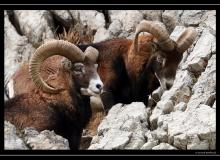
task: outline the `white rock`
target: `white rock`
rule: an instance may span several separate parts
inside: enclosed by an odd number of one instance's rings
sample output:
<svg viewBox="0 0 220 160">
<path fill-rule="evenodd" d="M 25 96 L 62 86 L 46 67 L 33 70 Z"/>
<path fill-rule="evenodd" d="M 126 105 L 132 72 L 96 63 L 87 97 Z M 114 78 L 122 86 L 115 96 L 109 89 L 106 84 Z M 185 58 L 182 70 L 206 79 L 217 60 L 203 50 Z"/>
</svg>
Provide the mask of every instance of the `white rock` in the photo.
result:
<svg viewBox="0 0 220 160">
<path fill-rule="evenodd" d="M 99 28 L 95 34 L 94 37 L 94 41 L 92 42 L 96 43 L 99 42 L 113 38 L 113 36 L 112 36 L 110 31 L 105 29 L 106 28 Z"/>
<path fill-rule="evenodd" d="M 194 108 L 184 111 L 185 112 L 179 111 L 171 112 L 171 114 L 163 115 L 160 116 L 160 121 L 164 121 L 162 122 L 168 124 L 168 141 L 171 145 L 174 141 L 174 147 L 175 145 L 178 149 L 184 146 L 180 146 L 184 141 L 184 144 L 187 138 L 187 145 L 190 145 L 191 143 L 189 140 L 190 135 L 196 136 L 198 135 L 202 141 L 204 140 L 208 142 L 210 146 L 212 143 L 214 147 L 214 140 L 213 136 L 215 135 L 216 131 L 216 119 L 215 114 L 216 114 L 215 110 L 210 107 L 206 105 L 201 105 L 196 108 Z M 181 135 L 182 136 L 177 136 L 177 135 Z M 200 144 L 199 142 L 196 144 Z"/>
<path fill-rule="evenodd" d="M 211 55 L 211 53 L 215 52 L 216 44 L 216 37 L 211 34 L 207 29 L 204 29 L 201 36 L 198 40 L 193 50 L 190 54 L 187 59 L 186 64 L 188 66 L 188 70 L 189 70 L 192 72 L 200 72 L 204 71 L 205 67 L 207 63 L 207 60 L 210 59 Z"/>
<path fill-rule="evenodd" d="M 174 83 L 170 90 L 166 91 L 165 91 L 161 97 L 161 101 L 157 102 L 162 104 L 164 103 L 163 101 L 167 102 L 165 101 L 171 100 L 174 104 L 175 105 L 181 102 L 189 103 L 188 102 L 192 93 L 191 89 L 195 83 L 196 81 L 196 79 L 194 75 L 188 71 L 186 70 L 178 70 L 176 74 L 176 79 L 175 77 Z"/>
<path fill-rule="evenodd" d="M 110 10 L 109 13 L 111 20 L 112 23 L 115 20 L 119 20 L 122 24 L 122 31 L 127 32 L 134 32 L 138 23 L 143 19 L 143 16 L 141 12 L 137 10 Z"/>
<path fill-rule="evenodd" d="M 208 150 L 209 148 L 209 142 L 207 140 L 201 141 L 199 140 L 198 136 L 194 135 L 190 136 L 189 135 L 189 140 L 187 141 L 191 142 L 187 145 L 187 149 L 190 150 Z"/>
<path fill-rule="evenodd" d="M 168 130 L 168 124 L 167 123 L 162 121 L 162 125 L 160 125 L 160 127 L 162 130 L 167 132 Z M 158 119 L 158 125 L 159 127 L 160 120 L 160 116 Z"/>
<path fill-rule="evenodd" d="M 18 132 L 16 130 L 15 126 L 10 123 L 11 122 L 5 121 L 4 124 L 4 149 L 7 150 L 28 150 L 28 148 L 25 144 L 23 140 L 18 136 Z"/>
<path fill-rule="evenodd" d="M 105 135 L 105 136 L 100 139 L 98 144 L 94 144 L 94 143 L 87 149 L 123 149 L 125 145 L 129 142 L 129 140 L 132 135 L 132 133 L 130 132 L 117 130 L 115 129 L 110 129 Z"/>
<path fill-rule="evenodd" d="M 210 32 L 214 35 L 216 35 L 216 10 L 210 10 L 206 12 L 203 17 L 203 22 L 202 20 L 201 26 L 202 26 L 209 29 Z"/>
<path fill-rule="evenodd" d="M 40 133 L 35 130 L 32 128 L 26 128 L 24 131 L 25 139 L 27 144 L 34 150 L 69 150 L 69 145 L 68 140 L 58 135 L 57 135 L 52 131 L 45 130 L 41 132 Z"/>
<path fill-rule="evenodd" d="M 198 79 L 197 83 L 193 86 L 192 90 L 194 94 L 191 97 L 189 101 L 188 106 L 190 106 L 190 108 L 195 107 L 196 107 L 200 104 L 207 104 L 211 105 L 214 103 L 216 90 L 216 55 L 213 55 L 209 61 L 207 66 L 205 70 Z"/>
<path fill-rule="evenodd" d="M 187 144 L 187 149 L 190 150 L 209 150 L 209 143 L 207 141 L 203 141 L 199 143 L 195 143 L 188 145 Z"/>
<path fill-rule="evenodd" d="M 124 149 L 128 149 L 133 150 L 131 149 L 136 150 L 134 149 L 138 150 L 143 146 L 145 142 L 144 138 L 141 138 L 133 136 L 130 138 L 130 143 L 127 144 Z"/>
<path fill-rule="evenodd" d="M 162 101 L 163 103 L 163 105 L 159 106 L 158 105 L 159 109 L 161 107 L 162 110 L 164 114 L 168 114 L 173 111 L 174 107 L 173 104 L 174 103 L 170 100 L 166 101 Z"/>
<path fill-rule="evenodd" d="M 182 132 L 187 131 L 187 133 L 201 134 L 205 134 L 211 132 L 215 132 L 216 120 L 215 116 L 215 111 L 211 108 L 208 106 L 204 105 L 200 105 L 199 107 L 194 110 L 190 110 L 184 114 L 184 112 L 180 113 L 179 117 L 180 116 L 183 116 L 179 118 L 180 121 L 176 124 L 183 123 L 183 124 L 179 126 L 182 127 Z M 171 126 L 172 125 L 167 126 L 169 127 L 170 135 L 171 135 L 178 131 L 175 131 L 170 128 Z M 188 107 L 190 107 L 189 105 Z"/>
<path fill-rule="evenodd" d="M 144 19 L 148 20 L 157 21 L 162 21 L 161 17 L 162 19 L 162 16 L 163 10 L 140 10 L 140 11 L 143 15 Z"/>
<path fill-rule="evenodd" d="M 215 101 L 212 107 L 214 109 L 216 109 L 216 101 Z"/>
<path fill-rule="evenodd" d="M 160 143 L 160 144 L 152 148 L 152 150 L 176 150 L 176 148 L 167 143 Z"/>
<path fill-rule="evenodd" d="M 122 32 L 122 25 L 120 21 L 116 19 L 117 20 L 115 20 L 110 24 L 108 29 L 112 35 L 117 36 L 121 33 L 119 32 Z"/>
<path fill-rule="evenodd" d="M 159 141 L 160 142 L 162 142 L 167 143 L 168 141 L 168 137 L 167 132 L 160 128 L 157 128 L 157 129 L 151 132 L 151 133 L 154 138 L 155 139 Z"/>
<path fill-rule="evenodd" d="M 191 93 L 190 87 L 191 89 L 197 80 L 194 74 L 193 74 L 187 70 L 183 70 L 185 69 L 181 70 L 177 70 L 176 76 L 174 82 L 173 86 L 172 87 L 167 93 L 170 91 L 171 92 L 175 91 L 176 90 L 182 90 L 182 89 L 186 91 L 187 93 L 183 94 L 190 97 Z M 164 98 L 167 96 L 163 95 L 162 98 Z M 179 99 L 178 96 L 177 98 Z"/>
<path fill-rule="evenodd" d="M 8 16 L 5 11 L 4 22 L 4 73 L 5 83 L 7 83 L 10 78 L 20 66 L 23 62 L 28 61 L 31 55 L 32 54 L 33 54 L 35 50 L 31 44 L 28 41 L 27 37 L 19 35 L 14 27 L 9 20 Z M 7 86 L 6 89 L 8 89 Z"/>
<path fill-rule="evenodd" d="M 182 111 L 186 111 L 185 110 L 187 106 L 188 105 L 184 102 L 182 102 L 178 103 L 174 108 L 174 112 L 176 110 Z"/>
<path fill-rule="evenodd" d="M 157 123 L 159 116 L 163 114 L 163 111 L 157 107 L 155 107 L 153 111 L 151 116 L 150 117 L 150 121 L 151 129 L 156 129 L 157 127 Z"/>
<path fill-rule="evenodd" d="M 150 150 L 158 144 L 158 142 L 156 141 L 148 141 L 148 142 L 144 144 L 141 148 L 143 150 Z"/>
<path fill-rule="evenodd" d="M 105 117 L 101 123 L 98 128 L 98 141 L 96 136 L 96 140 L 92 140 L 91 147 L 90 145 L 89 149 L 140 149 L 144 144 L 146 140 L 145 139 L 144 135 L 147 130 L 146 126 L 148 114 L 147 115 L 147 110 L 145 106 L 142 102 L 134 102 L 128 105 L 117 104 L 110 109 L 107 116 Z"/>
<path fill-rule="evenodd" d="M 171 113 L 169 112 L 173 111 L 174 108 L 173 103 L 171 100 L 162 100 L 158 102 L 156 106 L 153 110 L 149 120 L 150 120 L 151 128 L 152 129 L 156 129 L 158 125 L 158 120 L 158 119 L 161 115 Z M 161 124 L 160 124 L 159 125 L 163 125 Z"/>
<path fill-rule="evenodd" d="M 200 10 L 184 10 L 183 15 L 182 13 L 181 19 L 182 23 L 184 23 L 186 25 L 198 25 L 201 21 L 201 19 L 204 13 L 204 11 Z"/>
<path fill-rule="evenodd" d="M 162 15 L 163 22 L 166 26 L 168 31 L 171 33 L 178 24 L 179 26 L 181 22 L 180 21 L 181 14 L 183 13 L 183 10 L 165 10 Z"/>
<path fill-rule="evenodd" d="M 100 28 L 104 28 L 105 26 L 105 18 L 103 14 L 104 13 L 97 12 L 99 11 L 91 10 L 70 10 L 70 12 L 72 16 L 75 21 L 80 21 L 84 26 L 88 26 L 90 29 L 94 30 L 98 30 Z"/>
<path fill-rule="evenodd" d="M 149 130 L 145 133 L 145 136 L 144 134 L 145 140 L 146 138 L 148 142 L 151 141 L 156 141 L 156 138 L 154 134 Z"/>
<path fill-rule="evenodd" d="M 49 11 L 43 10 L 14 10 L 15 16 L 18 20 L 22 33 L 26 35 L 28 39 L 34 46 L 38 47 L 44 40 L 45 39 L 53 39 L 54 37 L 53 31 L 52 30 L 53 22 L 51 14 L 50 15 Z"/>
<path fill-rule="evenodd" d="M 186 134 L 182 134 L 174 136 L 174 146 L 180 149 L 185 150 L 186 150 L 187 146 L 187 138 Z"/>
</svg>

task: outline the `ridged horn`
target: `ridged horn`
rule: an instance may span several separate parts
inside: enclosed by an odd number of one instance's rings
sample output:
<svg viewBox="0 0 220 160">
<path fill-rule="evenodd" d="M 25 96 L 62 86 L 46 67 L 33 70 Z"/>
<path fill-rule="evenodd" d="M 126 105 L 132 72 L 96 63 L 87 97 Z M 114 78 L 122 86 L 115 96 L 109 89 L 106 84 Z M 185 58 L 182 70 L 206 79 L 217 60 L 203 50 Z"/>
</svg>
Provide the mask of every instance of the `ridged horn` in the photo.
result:
<svg viewBox="0 0 220 160">
<path fill-rule="evenodd" d="M 170 38 L 168 33 L 166 29 L 162 27 L 157 24 L 153 23 L 153 21 L 150 21 L 144 20 L 140 22 L 140 23 L 136 28 L 135 38 L 134 43 L 134 48 L 137 53 L 138 51 L 138 37 L 141 32 L 147 32 L 151 34 L 158 40 L 158 44 L 162 50 L 166 51 L 170 51 L 174 49 L 174 43 Z"/>
<path fill-rule="evenodd" d="M 42 45 L 37 49 L 33 55 L 30 60 L 29 67 L 29 72 L 33 81 L 36 85 L 38 87 L 44 91 L 44 92 L 53 93 L 59 93 L 60 91 L 60 89 L 56 89 L 52 87 L 51 87 L 46 83 L 44 81 L 41 77 L 40 74 L 40 68 L 43 61 L 50 57 L 54 55 L 59 55 L 63 56 L 67 58 L 72 62 L 80 62 L 84 61 L 85 56 L 83 52 L 78 47 L 71 43 L 63 40 L 52 40 L 54 41 L 50 41 Z"/>
<path fill-rule="evenodd" d="M 90 47 L 86 47 L 88 48 L 84 51 L 85 57 L 86 58 L 91 62 L 94 63 L 96 62 L 99 55 L 99 51 L 95 48 L 91 46 L 88 46 Z"/>
<path fill-rule="evenodd" d="M 180 36 L 176 42 L 177 44 L 177 49 L 179 53 L 183 53 L 184 52 L 192 45 L 195 40 L 197 35 L 197 31 L 192 27 L 190 27 L 186 29 Z"/>
</svg>

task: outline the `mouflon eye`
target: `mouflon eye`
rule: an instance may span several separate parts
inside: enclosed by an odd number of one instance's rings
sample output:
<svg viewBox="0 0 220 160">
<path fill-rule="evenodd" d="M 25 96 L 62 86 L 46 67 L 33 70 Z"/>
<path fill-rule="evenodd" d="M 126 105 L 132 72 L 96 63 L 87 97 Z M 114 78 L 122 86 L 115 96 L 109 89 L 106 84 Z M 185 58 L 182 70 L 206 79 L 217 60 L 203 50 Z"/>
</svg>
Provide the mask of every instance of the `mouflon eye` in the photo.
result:
<svg viewBox="0 0 220 160">
<path fill-rule="evenodd" d="M 157 62 L 162 64 L 164 59 L 162 56 L 157 56 Z"/>
<path fill-rule="evenodd" d="M 161 56 L 157 56 L 157 61 L 163 68 L 165 65 L 166 59 Z"/>
<path fill-rule="evenodd" d="M 77 73 L 83 73 L 84 71 L 84 65 L 81 63 L 75 63 L 73 67 L 73 70 Z"/>
</svg>

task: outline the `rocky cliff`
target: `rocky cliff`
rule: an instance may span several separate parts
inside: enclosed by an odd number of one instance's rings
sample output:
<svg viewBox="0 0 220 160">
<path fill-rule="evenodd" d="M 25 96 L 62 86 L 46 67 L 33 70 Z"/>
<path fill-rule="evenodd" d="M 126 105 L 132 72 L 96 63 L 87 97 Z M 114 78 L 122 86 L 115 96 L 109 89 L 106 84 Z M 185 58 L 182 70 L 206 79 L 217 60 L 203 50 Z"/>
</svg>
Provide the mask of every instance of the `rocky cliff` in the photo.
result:
<svg viewBox="0 0 220 160">
<path fill-rule="evenodd" d="M 116 104 L 105 117 L 100 118 L 101 122 L 97 129 L 83 142 L 88 143 L 82 149 L 150 149 L 156 150 L 161 149 L 170 149 L 187 150 L 200 149 L 211 150 L 216 149 L 216 10 L 210 10 L 116 10 L 43 10 L 33 11 L 14 10 L 12 11 L 4 11 L 4 38 L 5 50 L 4 54 L 5 58 L 4 64 L 5 70 L 5 83 L 21 64 L 21 63 L 28 60 L 30 56 L 38 46 L 49 39 L 55 38 L 58 34 L 63 32 L 63 27 L 67 30 L 72 26 L 76 26 L 80 24 L 82 26 L 80 31 L 84 37 L 90 33 L 90 37 L 84 42 L 98 42 L 109 39 L 118 37 L 133 38 L 136 25 L 143 19 L 162 22 L 170 33 L 172 39 L 176 39 L 188 26 L 194 26 L 199 33 L 195 42 L 184 54 L 183 58 L 179 66 L 174 84 L 170 90 L 161 93 L 159 88 L 153 92 L 149 100 L 149 105 L 147 106 L 139 102 L 134 102 L 128 105 L 120 104 Z M 5 149 L 69 149 L 67 141 L 61 137 L 49 131 L 37 132 L 33 129 L 28 128 L 23 131 L 19 131 L 11 124 L 5 121 Z M 89 143 L 92 138 L 91 144 Z"/>
</svg>

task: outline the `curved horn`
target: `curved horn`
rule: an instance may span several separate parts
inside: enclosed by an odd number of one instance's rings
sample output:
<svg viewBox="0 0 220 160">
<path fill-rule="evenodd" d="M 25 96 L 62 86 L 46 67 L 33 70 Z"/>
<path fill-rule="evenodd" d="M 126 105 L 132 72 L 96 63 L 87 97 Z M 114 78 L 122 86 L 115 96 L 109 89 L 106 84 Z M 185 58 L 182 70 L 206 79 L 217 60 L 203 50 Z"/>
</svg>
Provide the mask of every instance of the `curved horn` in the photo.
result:
<svg viewBox="0 0 220 160">
<path fill-rule="evenodd" d="M 52 40 L 54 41 L 50 41 L 42 45 L 36 50 L 31 59 L 29 65 L 29 72 L 33 81 L 36 85 L 38 87 L 44 91 L 46 92 L 53 93 L 57 93 L 61 90 L 50 87 L 47 83 L 46 84 L 40 76 L 40 67 L 44 60 L 54 55 L 60 55 L 65 57 L 69 59 L 70 61 L 75 62 L 80 62 L 84 60 L 84 53 L 76 46 L 69 42 L 61 40 Z"/>
<path fill-rule="evenodd" d="M 84 51 L 85 57 L 87 60 L 93 63 L 96 63 L 97 59 L 99 55 L 99 51 L 95 48 L 91 46 L 88 46 L 90 47 L 86 47 L 88 48 Z"/>
<path fill-rule="evenodd" d="M 170 51 L 174 49 L 174 43 L 169 37 L 169 35 L 166 29 L 156 24 L 151 21 L 142 20 L 138 26 L 137 26 L 135 35 L 134 46 L 135 51 L 138 52 L 138 35 L 142 32 L 147 32 L 151 34 L 158 40 L 158 44 L 160 47 L 162 49 L 166 51 Z"/>
<path fill-rule="evenodd" d="M 186 50 L 192 45 L 195 40 L 197 35 L 197 31 L 192 27 L 190 27 L 186 29 L 180 36 L 176 42 L 177 44 L 177 49 L 179 53 L 182 53 L 186 51 L 184 50 Z"/>
</svg>

